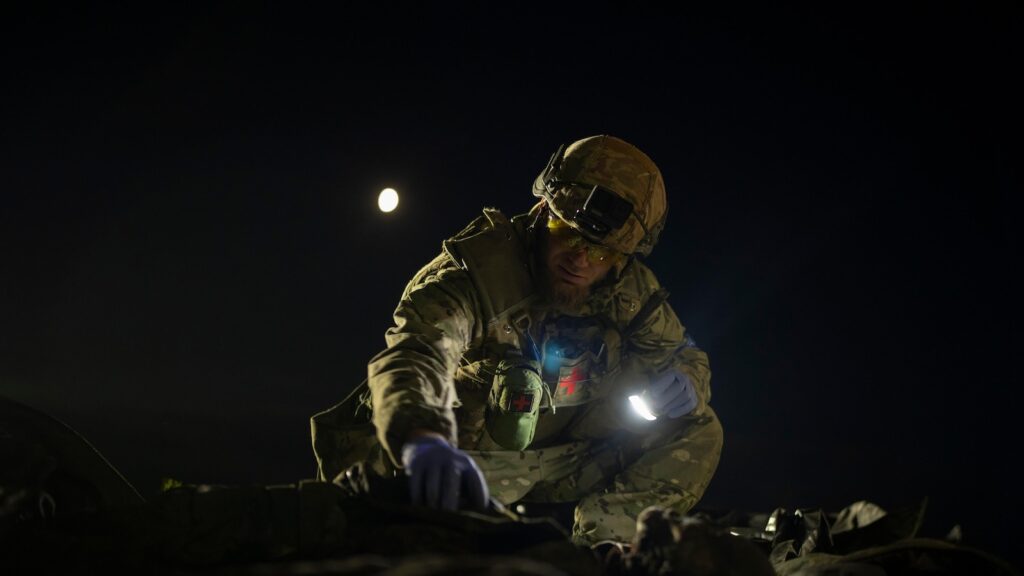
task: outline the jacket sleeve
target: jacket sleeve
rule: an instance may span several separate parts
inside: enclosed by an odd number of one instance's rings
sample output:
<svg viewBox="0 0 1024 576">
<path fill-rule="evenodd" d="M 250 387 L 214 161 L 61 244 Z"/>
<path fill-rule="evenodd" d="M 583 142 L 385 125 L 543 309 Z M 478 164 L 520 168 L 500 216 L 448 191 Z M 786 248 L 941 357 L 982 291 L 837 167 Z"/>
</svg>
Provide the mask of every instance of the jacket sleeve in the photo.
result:
<svg viewBox="0 0 1024 576">
<path fill-rule="evenodd" d="M 666 300 L 648 316 L 624 343 L 624 363 L 637 371 L 651 376 L 672 368 L 676 368 L 688 375 L 694 383 L 698 398 L 698 405 L 693 414 L 702 415 L 711 398 L 710 384 L 711 372 L 707 354 L 697 346 L 694 340 L 687 332 L 668 302 Z M 643 269 L 641 274 L 642 282 L 652 295 L 660 286 L 649 270 Z"/>
<path fill-rule="evenodd" d="M 414 429 L 427 429 L 443 434 L 454 446 L 457 433 L 453 408 L 457 400 L 453 379 L 461 356 L 471 341 L 477 308 L 473 287 L 467 274 L 442 254 L 418 273 L 408 285 L 394 314 L 394 325 L 386 333 L 387 348 L 375 356 L 368 365 L 368 384 L 372 394 L 373 420 L 380 441 L 394 464 L 401 467 L 401 446 Z"/>
</svg>

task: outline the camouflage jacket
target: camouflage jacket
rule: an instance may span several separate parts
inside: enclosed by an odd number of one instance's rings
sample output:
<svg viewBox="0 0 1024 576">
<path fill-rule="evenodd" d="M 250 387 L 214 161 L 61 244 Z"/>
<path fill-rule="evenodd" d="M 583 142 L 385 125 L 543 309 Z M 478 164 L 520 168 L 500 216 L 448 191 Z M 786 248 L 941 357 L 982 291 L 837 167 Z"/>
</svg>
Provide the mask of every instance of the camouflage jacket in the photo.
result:
<svg viewBox="0 0 1024 576">
<path fill-rule="evenodd" d="M 387 348 L 372 359 L 368 367 L 368 383 L 377 437 L 396 466 L 400 464 L 401 447 L 412 430 L 427 429 L 439 432 L 460 448 L 470 450 L 501 449 L 489 439 L 483 423 L 495 367 L 501 359 L 514 354 L 538 353 L 549 373 L 550 395 L 542 402 L 537 430 L 531 449 L 569 441 L 606 438 L 631 424 L 622 414 L 627 392 L 638 388 L 651 376 L 674 366 L 689 375 L 695 384 L 700 403 L 694 413 L 699 416 L 710 399 L 708 355 L 695 346 L 668 303 L 652 271 L 634 258 L 626 261 L 595 286 L 582 308 L 569 315 L 546 303 L 534 286 L 534 236 L 529 213 L 508 219 L 495 209 L 487 209 L 461 233 L 444 242 L 442 253 L 420 270 L 409 283 L 394 314 L 395 325 L 386 332 Z"/>
</svg>

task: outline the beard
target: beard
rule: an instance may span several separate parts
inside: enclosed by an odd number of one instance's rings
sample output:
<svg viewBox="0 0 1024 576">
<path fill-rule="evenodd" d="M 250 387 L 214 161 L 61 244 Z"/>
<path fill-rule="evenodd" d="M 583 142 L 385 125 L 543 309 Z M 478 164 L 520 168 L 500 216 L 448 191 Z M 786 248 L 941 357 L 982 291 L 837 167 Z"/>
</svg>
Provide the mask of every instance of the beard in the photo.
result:
<svg viewBox="0 0 1024 576">
<path fill-rule="evenodd" d="M 545 295 L 549 303 L 553 304 L 560 309 L 570 312 L 579 311 L 590 295 L 590 288 L 587 286 L 577 286 L 565 283 L 552 278 L 547 274 L 548 278 L 546 284 Z"/>
<path fill-rule="evenodd" d="M 570 313 L 579 311 L 590 296 L 590 286 L 578 286 L 563 281 L 553 276 L 547 265 L 548 247 L 547 238 L 542 236 L 540 244 L 540 249 L 535 252 L 537 259 L 534 269 L 539 271 L 539 287 L 541 294 L 546 302 L 564 312 Z"/>
</svg>

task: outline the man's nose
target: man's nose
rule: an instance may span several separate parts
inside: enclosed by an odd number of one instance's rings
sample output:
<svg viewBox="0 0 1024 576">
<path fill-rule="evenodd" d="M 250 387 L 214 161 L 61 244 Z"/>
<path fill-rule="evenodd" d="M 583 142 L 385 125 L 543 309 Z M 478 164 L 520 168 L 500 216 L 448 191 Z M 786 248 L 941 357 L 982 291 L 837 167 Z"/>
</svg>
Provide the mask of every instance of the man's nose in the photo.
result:
<svg viewBox="0 0 1024 576">
<path fill-rule="evenodd" d="M 589 265 L 589 260 L 587 256 L 587 250 L 585 246 L 580 246 L 573 250 L 571 254 L 571 260 L 574 266 L 578 268 L 584 268 Z"/>
</svg>

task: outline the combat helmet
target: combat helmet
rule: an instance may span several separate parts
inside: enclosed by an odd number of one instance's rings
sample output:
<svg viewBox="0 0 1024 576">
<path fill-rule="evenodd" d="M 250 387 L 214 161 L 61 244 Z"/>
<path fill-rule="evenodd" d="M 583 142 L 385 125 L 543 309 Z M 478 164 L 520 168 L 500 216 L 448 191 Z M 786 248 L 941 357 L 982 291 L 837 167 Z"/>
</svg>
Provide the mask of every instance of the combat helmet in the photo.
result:
<svg viewBox="0 0 1024 576">
<path fill-rule="evenodd" d="M 588 137 L 558 148 L 533 184 L 533 195 L 544 199 L 550 210 L 592 242 L 603 245 L 627 255 L 649 255 L 664 227 L 667 210 L 665 187 L 660 171 L 651 159 L 636 147 L 620 139 L 606 135 Z"/>
</svg>

